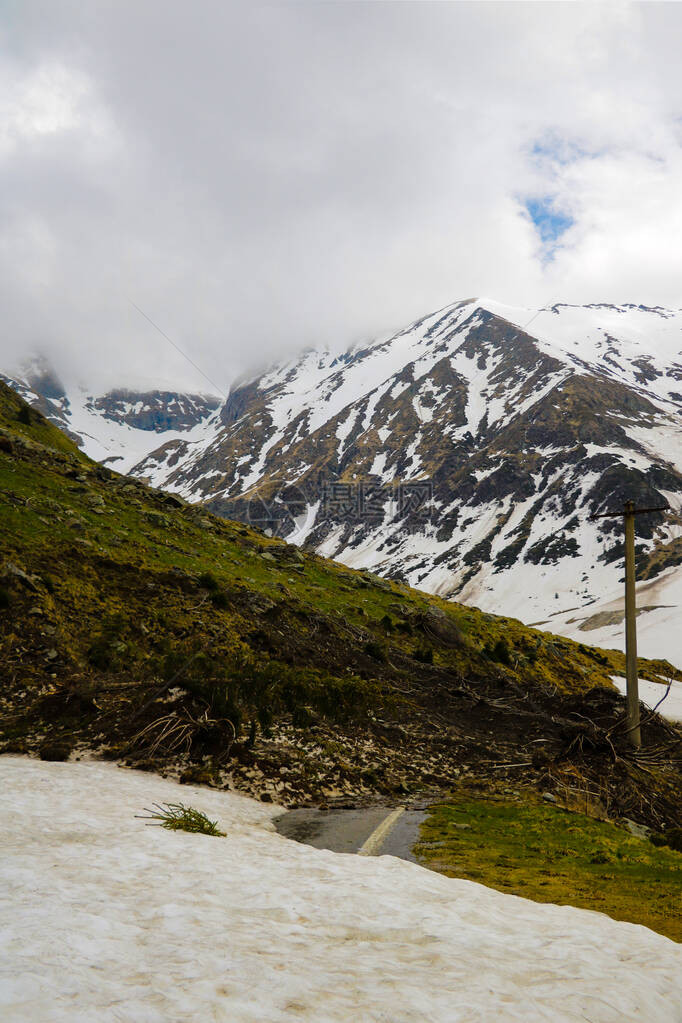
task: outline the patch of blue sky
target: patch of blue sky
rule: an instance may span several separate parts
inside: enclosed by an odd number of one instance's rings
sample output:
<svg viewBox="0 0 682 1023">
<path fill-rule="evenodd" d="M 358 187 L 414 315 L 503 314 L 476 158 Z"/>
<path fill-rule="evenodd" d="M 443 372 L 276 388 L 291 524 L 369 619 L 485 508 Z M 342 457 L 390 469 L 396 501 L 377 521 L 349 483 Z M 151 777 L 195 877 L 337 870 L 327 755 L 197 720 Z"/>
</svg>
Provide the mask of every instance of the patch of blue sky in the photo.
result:
<svg viewBox="0 0 682 1023">
<path fill-rule="evenodd" d="M 568 165 L 582 159 L 592 159 L 601 155 L 601 151 L 590 149 L 573 140 L 564 138 L 553 132 L 548 132 L 542 137 L 533 142 L 528 148 L 528 152 L 533 163 L 558 167 Z"/>
<path fill-rule="evenodd" d="M 545 254 L 551 254 L 557 246 L 557 242 L 566 231 L 573 225 L 574 221 L 569 214 L 558 209 L 552 196 L 528 197 L 523 203 L 538 233 L 543 246 L 547 250 Z"/>
</svg>

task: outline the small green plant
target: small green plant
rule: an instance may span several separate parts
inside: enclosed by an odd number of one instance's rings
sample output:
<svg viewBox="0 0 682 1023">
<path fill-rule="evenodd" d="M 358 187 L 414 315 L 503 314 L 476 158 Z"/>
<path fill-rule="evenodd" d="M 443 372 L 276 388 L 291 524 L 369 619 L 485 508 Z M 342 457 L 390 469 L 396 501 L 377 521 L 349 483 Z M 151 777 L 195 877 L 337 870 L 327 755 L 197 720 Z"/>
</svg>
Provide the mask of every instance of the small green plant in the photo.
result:
<svg viewBox="0 0 682 1023">
<path fill-rule="evenodd" d="M 121 637 L 129 630 L 129 624 L 122 615 L 117 614 L 105 618 L 102 623 L 101 630 L 93 636 L 93 640 L 87 652 L 88 662 L 94 667 L 104 671 L 110 670 L 117 671 L 121 669 L 123 662 L 123 656 L 127 650 L 127 645 L 123 642 Z"/>
<path fill-rule="evenodd" d="M 169 830 L 203 834 L 213 836 L 225 837 L 225 833 L 219 830 L 216 821 L 212 821 L 201 811 L 179 804 L 159 804 L 153 803 L 153 809 L 145 808 L 145 815 L 135 815 L 140 819 L 149 820 L 153 826 L 160 826 Z"/>
<path fill-rule="evenodd" d="M 364 652 L 371 657 L 376 660 L 383 663 L 387 660 L 385 651 L 381 645 L 377 641 L 369 640 L 364 647 Z"/>
<path fill-rule="evenodd" d="M 433 664 L 434 654 L 432 648 L 427 646 L 417 646 L 413 652 L 414 659 L 422 663 L 429 664 Z"/>
<path fill-rule="evenodd" d="M 651 843 L 655 846 L 667 846 L 678 852 L 682 852 L 682 827 L 675 827 L 673 826 L 661 833 L 653 833 L 650 838 Z"/>
<path fill-rule="evenodd" d="M 211 571 L 205 571 L 199 577 L 199 584 L 207 590 L 213 592 L 219 590 L 219 582 Z"/>
<path fill-rule="evenodd" d="M 217 589 L 211 592 L 210 598 L 212 605 L 220 609 L 226 609 L 229 605 L 229 600 L 227 595 L 223 590 Z"/>
<path fill-rule="evenodd" d="M 493 646 L 486 644 L 483 650 L 484 654 L 491 660 L 507 665 L 511 665 L 511 650 L 505 637 L 500 637 Z"/>
</svg>

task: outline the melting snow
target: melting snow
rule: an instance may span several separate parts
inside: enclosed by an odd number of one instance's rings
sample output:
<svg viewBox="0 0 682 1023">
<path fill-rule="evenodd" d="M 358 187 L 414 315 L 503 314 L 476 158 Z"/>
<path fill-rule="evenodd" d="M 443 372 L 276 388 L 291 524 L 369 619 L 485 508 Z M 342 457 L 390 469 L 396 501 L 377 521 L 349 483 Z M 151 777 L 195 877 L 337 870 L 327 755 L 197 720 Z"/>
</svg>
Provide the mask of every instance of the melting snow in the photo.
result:
<svg viewBox="0 0 682 1023">
<path fill-rule="evenodd" d="M 682 683 L 672 681 L 669 688 L 666 684 L 661 684 L 642 679 L 638 679 L 638 689 L 640 702 L 650 709 L 658 708 L 656 712 L 672 721 L 682 722 Z M 621 694 L 625 696 L 627 692 L 627 683 L 625 678 L 620 676 L 612 676 L 612 680 Z"/>
<path fill-rule="evenodd" d="M 679 1023 L 682 1011 L 680 946 L 640 926 L 616 922 L 600 913 L 533 903 L 462 880 L 449 879 L 392 857 L 364 858 L 311 849 L 276 835 L 269 820 L 278 810 L 234 794 L 191 788 L 108 764 L 57 764 L 3 756 L 0 762 L 2 819 L 12 825 L 0 830 L 3 958 L 0 967 L 0 1012 L 4 1023 L 205 1023 L 279 1023 L 285 1021 L 389 1023 L 507 1023 L 647 1020 L 651 1023 Z M 190 803 L 218 819 L 227 838 L 214 838 L 147 827 L 133 816 L 154 801 Z"/>
<path fill-rule="evenodd" d="M 680 609 L 682 605 L 682 574 L 675 567 L 650 580 L 637 582 L 637 636 L 638 654 L 643 657 L 666 659 L 677 666 L 680 662 Z M 587 644 L 608 648 L 624 649 L 623 599 L 623 587 L 617 583 L 618 576 L 622 574 L 622 566 L 618 564 L 611 567 L 614 586 L 600 585 L 597 592 L 612 592 L 607 599 L 564 611 L 541 624 L 542 628 Z M 585 625 L 591 626 L 589 619 L 602 612 L 607 613 L 615 612 L 612 624 L 585 629 Z M 600 567 L 600 572 L 606 574 L 606 567 Z"/>
<path fill-rule="evenodd" d="M 376 475 L 381 477 L 383 479 L 386 461 L 388 457 L 388 453 L 386 451 L 382 451 L 375 456 L 369 471 L 369 475 L 372 476 Z"/>
<path fill-rule="evenodd" d="M 432 421 L 433 417 L 433 408 L 423 404 L 419 397 L 415 396 L 413 399 L 413 407 L 417 416 L 422 423 L 428 423 Z"/>
</svg>

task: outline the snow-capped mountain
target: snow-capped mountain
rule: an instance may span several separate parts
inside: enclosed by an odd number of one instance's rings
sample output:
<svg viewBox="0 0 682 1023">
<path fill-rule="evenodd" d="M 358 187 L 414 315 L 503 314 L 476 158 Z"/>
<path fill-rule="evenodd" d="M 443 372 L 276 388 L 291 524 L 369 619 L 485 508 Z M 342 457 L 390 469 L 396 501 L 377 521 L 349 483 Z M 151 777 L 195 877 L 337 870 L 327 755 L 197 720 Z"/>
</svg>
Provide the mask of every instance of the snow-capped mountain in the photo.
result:
<svg viewBox="0 0 682 1023">
<path fill-rule="evenodd" d="M 336 357 L 325 351 L 306 350 L 300 357 L 234 389 L 220 413 L 221 426 L 209 444 L 174 438 L 138 464 L 134 471 L 230 517 L 251 520 L 349 564 L 404 577 L 411 584 L 488 609 L 561 628 L 560 611 L 573 620 L 565 628 L 574 630 L 593 616 L 593 602 L 621 600 L 622 544 L 617 520 L 589 521 L 590 513 L 621 506 L 628 497 L 648 506 L 670 503 L 674 513 L 638 518 L 640 576 L 664 583 L 682 560 L 682 423 L 682 312 L 631 305 L 556 306 L 538 311 L 473 300 L 458 303 L 423 318 L 394 336 Z M 678 644 L 670 646 L 657 628 L 657 650 L 671 657 Z M 619 645 L 622 628 L 612 614 L 613 645 Z M 595 640 L 590 621 L 582 638 Z"/>
<path fill-rule="evenodd" d="M 638 568 L 642 591 L 648 587 L 640 628 L 640 652 L 682 662 L 682 646 L 668 620 L 682 593 L 682 311 L 631 305 L 554 306 L 540 310 L 514 308 L 479 299 L 459 302 L 421 319 L 396 334 L 337 356 L 325 350 L 312 350 L 234 388 L 219 409 L 209 408 L 192 431 L 160 434 L 139 459 L 115 464 L 227 516 L 250 521 L 347 564 L 406 579 L 412 585 L 595 642 L 621 646 L 622 528 L 617 519 L 589 520 L 590 513 L 621 507 L 629 497 L 645 506 L 670 505 L 672 512 L 638 517 Z M 112 428 L 112 403 L 107 401 L 107 428 Z M 123 422 L 130 415 L 131 401 L 123 406 Z"/>
<path fill-rule="evenodd" d="M 0 373 L 2 379 L 74 440 L 91 457 L 125 473 L 144 457 L 168 439 L 180 436 L 197 440 L 205 435 L 208 424 L 222 403 L 216 396 L 161 390 L 146 391 L 118 388 L 101 394 L 74 382 L 64 383 L 58 374 L 44 358 L 37 357 L 25 364 L 20 373 L 7 376 Z"/>
</svg>

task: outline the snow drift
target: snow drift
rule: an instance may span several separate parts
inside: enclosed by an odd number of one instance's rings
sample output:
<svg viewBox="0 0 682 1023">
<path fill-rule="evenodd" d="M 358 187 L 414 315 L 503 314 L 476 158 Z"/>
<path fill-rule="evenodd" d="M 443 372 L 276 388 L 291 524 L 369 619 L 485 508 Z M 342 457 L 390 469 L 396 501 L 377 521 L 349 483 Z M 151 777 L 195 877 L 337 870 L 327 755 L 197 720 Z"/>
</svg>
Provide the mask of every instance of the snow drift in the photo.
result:
<svg viewBox="0 0 682 1023">
<path fill-rule="evenodd" d="M 261 1023 L 289 1020 L 479 1023 L 495 1021 L 615 1021 L 645 1019 L 651 1023 L 673 1023 L 682 1017 L 679 946 L 647 929 L 577 909 L 537 904 L 461 880 L 451 880 L 391 857 L 372 859 L 313 850 L 276 835 L 270 822 L 278 810 L 233 794 L 182 787 L 164 779 L 103 764 L 54 764 L 4 756 L 0 761 L 3 826 L 0 836 L 1 914 L 0 1016 L 7 1023 L 168 1023 L 191 1020 Z M 188 802 L 220 820 L 226 839 L 167 832 L 134 817 L 154 801 Z"/>
</svg>

